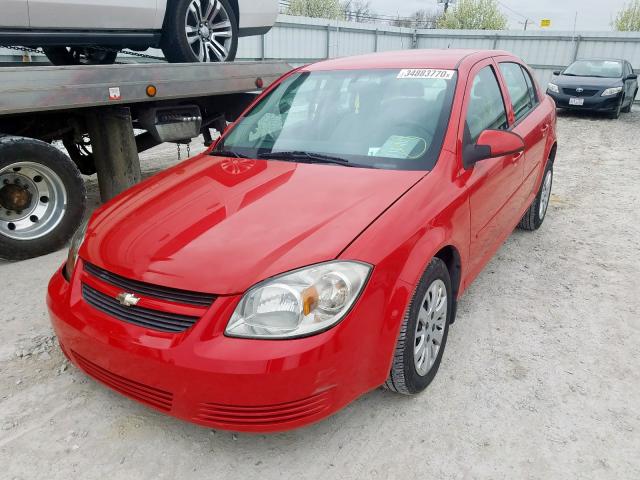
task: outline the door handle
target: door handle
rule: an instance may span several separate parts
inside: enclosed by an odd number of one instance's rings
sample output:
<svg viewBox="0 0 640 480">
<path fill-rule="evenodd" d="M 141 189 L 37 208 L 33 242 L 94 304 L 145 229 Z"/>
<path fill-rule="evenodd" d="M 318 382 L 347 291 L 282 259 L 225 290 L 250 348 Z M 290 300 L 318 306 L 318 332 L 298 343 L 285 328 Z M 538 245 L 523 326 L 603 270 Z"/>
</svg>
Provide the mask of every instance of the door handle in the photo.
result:
<svg viewBox="0 0 640 480">
<path fill-rule="evenodd" d="M 524 151 L 520 151 L 520 152 L 514 154 L 512 158 L 512 162 L 515 163 L 517 163 L 522 157 L 524 155 Z"/>
<path fill-rule="evenodd" d="M 546 133 L 549 128 L 549 124 L 545 124 L 541 129 L 541 131 L 543 134 Z"/>
</svg>

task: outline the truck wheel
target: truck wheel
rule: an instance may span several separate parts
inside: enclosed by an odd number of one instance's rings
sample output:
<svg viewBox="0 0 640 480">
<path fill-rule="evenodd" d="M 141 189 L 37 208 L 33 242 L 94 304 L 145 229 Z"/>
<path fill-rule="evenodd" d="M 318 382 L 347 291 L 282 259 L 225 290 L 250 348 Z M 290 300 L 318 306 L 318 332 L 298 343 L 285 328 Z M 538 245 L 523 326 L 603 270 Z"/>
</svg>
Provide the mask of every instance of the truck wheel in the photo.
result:
<svg viewBox="0 0 640 480">
<path fill-rule="evenodd" d="M 533 231 L 539 229 L 544 221 L 548 207 L 550 199 L 553 181 L 553 163 L 548 160 L 544 174 L 542 183 L 538 193 L 531 204 L 518 225 L 518 228 L 525 230 Z"/>
<path fill-rule="evenodd" d="M 446 344 L 453 307 L 453 299 L 450 276 L 445 263 L 438 258 L 433 258 L 429 264 L 415 292 L 402 324 L 389 376 L 383 387 L 392 391 L 407 395 L 412 395 L 423 391 L 433 380 L 438 370 Z"/>
<path fill-rule="evenodd" d="M 63 248 L 83 219 L 86 204 L 85 187 L 78 170 L 69 158 L 58 149 L 42 141 L 20 137 L 1 137 L 0 142 L 0 257 L 9 260 L 19 260 L 43 255 Z"/>
<path fill-rule="evenodd" d="M 88 65 L 111 64 L 115 63 L 118 52 L 114 51 L 109 51 L 97 49 L 77 47 L 43 47 L 43 51 L 49 60 L 53 65 Z"/>
<path fill-rule="evenodd" d="M 234 60 L 237 52 L 239 32 L 236 15 L 228 0 L 177 0 L 170 3 L 166 14 L 161 43 L 162 49 L 168 61 L 173 63 L 190 62 L 188 63 L 228 62 Z"/>
</svg>

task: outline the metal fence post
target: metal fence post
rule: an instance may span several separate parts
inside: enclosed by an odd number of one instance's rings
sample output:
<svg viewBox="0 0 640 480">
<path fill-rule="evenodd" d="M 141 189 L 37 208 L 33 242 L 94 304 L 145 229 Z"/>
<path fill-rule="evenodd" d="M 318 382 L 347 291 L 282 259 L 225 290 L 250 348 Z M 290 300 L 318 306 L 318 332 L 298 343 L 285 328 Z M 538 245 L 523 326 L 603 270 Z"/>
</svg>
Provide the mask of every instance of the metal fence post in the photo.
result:
<svg viewBox="0 0 640 480">
<path fill-rule="evenodd" d="M 331 25 L 329 24 L 327 24 L 327 32 L 326 51 L 326 58 L 329 59 L 330 57 L 330 50 L 331 30 Z"/>
<path fill-rule="evenodd" d="M 497 48 L 498 43 L 499 39 L 499 35 L 497 34 L 495 34 L 493 43 L 493 47 L 492 47 L 495 51 Z"/>
<path fill-rule="evenodd" d="M 266 56 L 266 41 L 264 33 L 262 36 L 261 34 L 261 59 L 264 60 L 265 60 Z"/>
<path fill-rule="evenodd" d="M 374 34 L 374 52 L 378 52 L 379 44 L 378 45 L 379 40 L 378 35 L 379 37 L 379 30 L 380 29 L 376 28 Z"/>
<path fill-rule="evenodd" d="M 576 37 L 575 38 L 575 46 L 573 54 L 573 61 L 575 61 L 577 59 L 579 51 L 580 44 L 583 36 L 579 35 Z"/>
</svg>

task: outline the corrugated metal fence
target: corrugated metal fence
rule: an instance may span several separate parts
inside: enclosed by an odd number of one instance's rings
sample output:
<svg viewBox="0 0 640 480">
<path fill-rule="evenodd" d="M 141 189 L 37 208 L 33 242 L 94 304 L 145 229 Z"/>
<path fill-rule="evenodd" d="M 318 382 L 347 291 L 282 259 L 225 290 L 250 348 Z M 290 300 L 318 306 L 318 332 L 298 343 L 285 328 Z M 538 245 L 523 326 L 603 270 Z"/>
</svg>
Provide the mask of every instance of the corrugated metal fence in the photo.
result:
<svg viewBox="0 0 640 480">
<path fill-rule="evenodd" d="M 417 48 L 455 48 L 500 49 L 509 51 L 519 56 L 535 69 L 538 81 L 545 86 L 555 70 L 561 69 L 577 58 L 602 57 L 628 59 L 640 74 L 640 32 L 588 32 L 514 31 L 419 30 L 364 23 L 340 22 L 281 15 L 275 27 L 266 36 L 241 39 L 238 57 L 244 59 L 285 59 L 294 65 L 307 63 L 328 58 L 383 51 Z"/>
<path fill-rule="evenodd" d="M 417 48 L 474 48 L 507 50 L 519 56 L 535 69 L 538 80 L 542 85 L 546 84 L 554 71 L 562 68 L 576 58 L 603 57 L 626 58 L 640 74 L 640 33 L 594 32 L 514 31 L 418 30 L 374 24 L 333 21 L 280 15 L 274 28 L 266 35 L 241 39 L 238 54 L 238 60 L 284 59 L 295 65 L 307 63 L 328 58 L 383 51 Z M 22 62 L 21 52 L 0 49 L 0 61 Z M 32 55 L 32 60 L 43 60 L 36 55 Z M 161 55 L 160 51 L 150 51 L 151 54 Z"/>
</svg>

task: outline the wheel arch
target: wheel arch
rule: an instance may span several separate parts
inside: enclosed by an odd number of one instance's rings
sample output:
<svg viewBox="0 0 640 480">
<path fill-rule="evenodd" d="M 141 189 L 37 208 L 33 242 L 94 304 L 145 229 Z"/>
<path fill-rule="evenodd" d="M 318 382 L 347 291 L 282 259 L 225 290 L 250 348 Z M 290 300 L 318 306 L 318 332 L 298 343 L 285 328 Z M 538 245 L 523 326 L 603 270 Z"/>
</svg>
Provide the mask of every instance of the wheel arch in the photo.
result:
<svg viewBox="0 0 640 480">
<path fill-rule="evenodd" d="M 238 0 L 229 0 L 229 2 L 233 10 L 236 17 L 236 19 L 238 23 L 238 28 L 240 24 L 240 13 Z"/>
<path fill-rule="evenodd" d="M 444 262 L 447 267 L 451 281 L 451 284 L 453 296 L 453 310 L 450 323 L 454 323 L 456 317 L 457 303 L 461 280 L 461 257 L 457 248 L 452 245 L 446 245 L 437 252 L 432 258 L 438 258 Z"/>
</svg>

